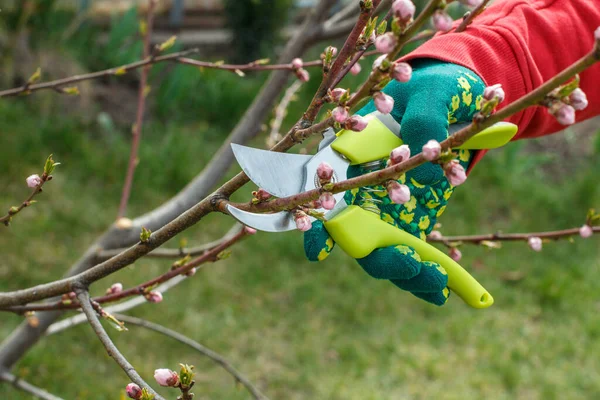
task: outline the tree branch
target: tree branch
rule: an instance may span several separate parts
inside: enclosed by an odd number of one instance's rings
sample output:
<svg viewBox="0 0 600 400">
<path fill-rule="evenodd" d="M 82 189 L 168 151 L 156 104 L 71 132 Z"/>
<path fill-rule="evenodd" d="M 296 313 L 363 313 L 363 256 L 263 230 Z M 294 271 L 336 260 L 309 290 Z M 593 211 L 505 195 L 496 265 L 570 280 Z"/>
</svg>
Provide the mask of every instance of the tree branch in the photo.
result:
<svg viewBox="0 0 600 400">
<path fill-rule="evenodd" d="M 6 371 L 0 371 L 0 380 L 4 381 L 11 384 L 15 387 L 26 392 L 39 399 L 44 400 L 63 400 L 63 399 L 52 394 L 25 381 L 10 373 Z"/>
<path fill-rule="evenodd" d="M 471 11 L 468 12 L 463 19 L 460 25 L 456 28 L 455 32 L 458 33 L 463 32 L 473 21 L 476 17 L 484 11 L 486 7 L 490 0 L 484 0 L 481 4 Z"/>
</svg>

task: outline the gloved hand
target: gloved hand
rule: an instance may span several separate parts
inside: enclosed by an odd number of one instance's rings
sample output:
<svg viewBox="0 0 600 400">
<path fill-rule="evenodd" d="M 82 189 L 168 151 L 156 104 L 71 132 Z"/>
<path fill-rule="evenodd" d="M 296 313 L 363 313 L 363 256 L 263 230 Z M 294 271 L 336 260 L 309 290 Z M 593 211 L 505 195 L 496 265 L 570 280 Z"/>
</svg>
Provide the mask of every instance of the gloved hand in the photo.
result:
<svg viewBox="0 0 600 400">
<path fill-rule="evenodd" d="M 394 80 L 387 85 L 383 91 L 394 99 L 394 107 L 391 114 L 401 126 L 401 138 L 410 148 L 412 155 L 420 153 L 424 144 L 433 139 L 441 142 L 447 138 L 449 123 L 470 122 L 478 110 L 485 85 L 480 77 L 470 70 L 461 66 L 430 59 L 422 59 L 412 62 L 413 72 L 410 82 L 402 83 Z M 441 165 L 426 163 L 406 173 L 397 181 L 408 186 L 411 192 L 410 201 L 401 205 L 393 203 L 389 197 L 385 186 L 362 187 L 345 192 L 344 199 L 347 203 L 378 211 L 382 220 L 425 240 L 433 228 L 437 219 L 444 211 L 454 188 L 445 177 Z M 421 261 L 418 253 L 410 246 L 398 245 L 377 249 L 357 261 L 370 276 L 380 279 L 388 279 L 397 286 L 428 302 L 438 305 L 444 305 L 449 295 L 447 286 L 448 278 L 445 270 L 438 263 Z M 311 261 L 320 261 L 326 258 L 334 247 L 334 242 L 320 221 L 315 221 L 312 228 L 304 234 L 304 245 L 307 258 Z M 348 167 L 348 178 L 374 171 L 359 166 Z M 466 170 L 472 155 L 468 150 L 460 150 L 459 161 Z M 376 111 L 375 104 L 371 101 L 356 114 L 363 115 Z M 385 167 L 386 160 L 382 160 L 376 170 Z"/>
</svg>

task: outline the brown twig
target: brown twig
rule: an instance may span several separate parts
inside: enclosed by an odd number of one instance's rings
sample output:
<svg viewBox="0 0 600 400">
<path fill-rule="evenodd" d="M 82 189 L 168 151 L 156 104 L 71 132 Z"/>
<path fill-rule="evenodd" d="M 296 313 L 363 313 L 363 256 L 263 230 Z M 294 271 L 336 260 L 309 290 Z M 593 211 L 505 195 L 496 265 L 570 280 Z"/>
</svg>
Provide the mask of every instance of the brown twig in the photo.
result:
<svg viewBox="0 0 600 400">
<path fill-rule="evenodd" d="M 31 202 L 35 196 L 42 192 L 42 187 L 47 181 L 51 179 L 48 175 L 44 174 L 40 177 L 41 183 L 37 186 L 36 186 L 27 198 L 18 206 L 10 207 L 6 215 L 0 217 L 0 223 L 2 223 L 6 226 L 10 226 L 9 225 L 13 217 L 20 212 L 23 208 L 27 207 L 32 204 Z"/>
<path fill-rule="evenodd" d="M 4 381 L 25 392 L 39 399 L 44 400 L 63 400 L 63 399 L 52 394 L 27 382 L 20 378 L 6 371 L 0 371 L 0 381 Z"/>
<path fill-rule="evenodd" d="M 481 4 L 471 11 L 467 13 L 463 19 L 460 25 L 456 28 L 455 32 L 458 33 L 463 32 L 473 21 L 476 17 L 484 11 L 486 7 L 490 0 L 484 0 Z"/>
<path fill-rule="evenodd" d="M 226 371 L 233 376 L 236 382 L 242 384 L 250 393 L 255 400 L 268 400 L 268 398 L 262 393 L 242 374 L 233 367 L 224 357 L 210 349 L 180 333 L 163 326 L 143 319 L 121 314 L 113 315 L 120 320 L 132 325 L 140 326 L 154 331 L 176 340 L 192 348 L 221 366 Z"/>
<path fill-rule="evenodd" d="M 87 290 L 83 288 L 77 288 L 76 290 L 78 299 L 81 305 L 82 311 L 86 316 L 92 328 L 105 348 L 109 356 L 114 359 L 116 363 L 120 366 L 131 380 L 142 388 L 145 388 L 154 395 L 156 400 L 164 400 L 164 398 L 154 391 L 141 377 L 129 362 L 120 352 L 114 344 L 101 324 L 93 307 Z"/>
</svg>

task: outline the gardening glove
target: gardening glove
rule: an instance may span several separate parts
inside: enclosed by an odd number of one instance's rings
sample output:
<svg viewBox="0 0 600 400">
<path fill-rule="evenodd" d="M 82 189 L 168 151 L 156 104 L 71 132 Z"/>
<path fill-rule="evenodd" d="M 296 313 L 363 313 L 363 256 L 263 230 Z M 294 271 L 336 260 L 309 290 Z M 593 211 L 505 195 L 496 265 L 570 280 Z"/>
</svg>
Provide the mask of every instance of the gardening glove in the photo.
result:
<svg viewBox="0 0 600 400">
<path fill-rule="evenodd" d="M 460 122 L 471 122 L 479 107 L 485 85 L 481 78 L 471 70 L 458 65 L 430 59 L 422 59 L 412 62 L 413 74 L 409 82 L 403 83 L 393 80 L 382 91 L 394 99 L 394 107 L 390 115 L 401 125 L 401 138 L 410 148 L 412 155 L 420 153 L 423 146 L 431 139 L 441 142 L 447 138 L 449 124 Z M 348 205 L 357 205 L 372 211 L 377 210 L 382 220 L 424 240 L 434 227 L 437 219 L 444 211 L 454 188 L 446 178 L 440 164 L 426 163 L 402 175 L 398 181 L 410 188 L 411 196 L 409 201 L 402 205 L 391 202 L 384 184 L 346 191 L 344 199 Z M 444 305 L 449 295 L 447 274 L 443 267 L 434 262 L 422 261 L 418 253 L 410 246 L 399 245 L 377 249 L 357 261 L 368 274 L 377 279 L 388 279 L 397 286 L 428 302 L 438 305 Z M 320 261 L 327 258 L 335 244 L 321 221 L 315 221 L 312 228 L 304 234 L 304 247 L 307 258 L 311 261 Z M 387 160 L 381 160 L 376 168 L 353 165 L 348 168 L 348 178 L 364 174 L 385 167 Z M 458 161 L 467 170 L 472 154 L 467 150 L 460 150 Z M 372 100 L 356 113 L 363 116 L 377 110 Z"/>
</svg>

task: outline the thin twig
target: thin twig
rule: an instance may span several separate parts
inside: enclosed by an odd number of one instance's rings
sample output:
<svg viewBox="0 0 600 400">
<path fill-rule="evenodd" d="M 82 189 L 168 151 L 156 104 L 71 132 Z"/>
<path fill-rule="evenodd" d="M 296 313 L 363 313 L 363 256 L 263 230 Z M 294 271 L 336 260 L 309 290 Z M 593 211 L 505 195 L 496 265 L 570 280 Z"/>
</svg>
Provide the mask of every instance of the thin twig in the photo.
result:
<svg viewBox="0 0 600 400">
<path fill-rule="evenodd" d="M 34 396 L 39 399 L 44 400 L 63 400 L 63 399 L 48 392 L 43 389 L 39 388 L 16 376 L 6 371 L 0 371 L 0 380 L 4 381 L 13 385 L 14 387 L 24 391 Z"/>
<path fill-rule="evenodd" d="M 77 288 L 77 297 L 81 305 L 81 307 L 89 322 L 89 323 L 96 334 L 107 351 L 109 356 L 114 359 L 116 363 L 120 366 L 132 381 L 141 387 L 147 389 L 150 393 L 154 394 L 156 400 L 164 400 L 164 398 L 154 391 L 140 376 L 135 369 L 121 353 L 114 344 L 101 324 L 90 300 L 88 290 Z"/>
<path fill-rule="evenodd" d="M 241 373 L 234 368 L 224 357 L 210 349 L 180 333 L 163 326 L 143 319 L 121 314 L 115 314 L 116 318 L 129 324 L 135 325 L 149 329 L 162 334 L 178 341 L 194 349 L 215 362 L 234 377 L 235 381 L 241 383 L 250 392 L 254 399 L 259 400 L 268 400 L 267 396 L 262 393 Z"/>
<path fill-rule="evenodd" d="M 463 19 L 460 25 L 456 28 L 455 32 L 458 33 L 463 32 L 473 21 L 476 17 L 484 11 L 486 7 L 490 0 L 484 0 L 481 4 L 467 14 Z"/>
<path fill-rule="evenodd" d="M 32 203 L 33 198 L 37 195 L 42 192 L 42 188 L 45 183 L 49 180 L 47 175 L 43 174 L 40 178 L 41 180 L 40 185 L 36 186 L 27 198 L 18 206 L 10 207 L 8 213 L 0 218 L 0 223 L 2 223 L 6 226 L 10 226 L 9 225 L 13 217 L 17 214 L 24 208 L 30 206 Z"/>
</svg>

